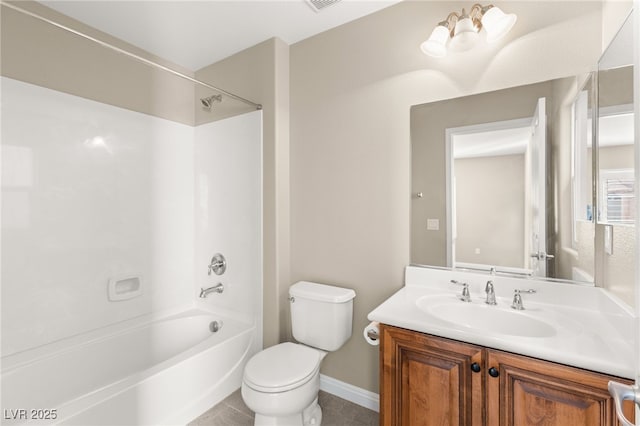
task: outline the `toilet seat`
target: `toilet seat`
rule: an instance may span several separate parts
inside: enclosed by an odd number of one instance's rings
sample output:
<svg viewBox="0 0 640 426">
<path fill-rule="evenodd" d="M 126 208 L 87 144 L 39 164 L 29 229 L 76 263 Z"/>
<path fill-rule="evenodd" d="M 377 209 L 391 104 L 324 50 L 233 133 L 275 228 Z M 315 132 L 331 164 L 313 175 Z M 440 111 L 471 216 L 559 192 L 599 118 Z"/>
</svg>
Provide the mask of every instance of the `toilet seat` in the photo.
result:
<svg viewBox="0 0 640 426">
<path fill-rule="evenodd" d="M 320 352 L 304 345 L 287 342 L 263 350 L 250 359 L 245 368 L 243 380 L 249 387 L 259 392 L 272 393 L 284 392 L 301 386 L 307 382 L 318 372 L 322 357 Z"/>
</svg>

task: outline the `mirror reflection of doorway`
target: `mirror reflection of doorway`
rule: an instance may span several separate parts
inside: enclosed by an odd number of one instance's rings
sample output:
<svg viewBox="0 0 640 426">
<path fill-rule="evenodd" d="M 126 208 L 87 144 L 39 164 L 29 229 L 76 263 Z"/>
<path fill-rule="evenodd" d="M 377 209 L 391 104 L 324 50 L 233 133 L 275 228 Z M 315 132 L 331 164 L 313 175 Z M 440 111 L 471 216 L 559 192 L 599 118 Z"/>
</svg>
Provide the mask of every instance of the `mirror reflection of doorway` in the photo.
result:
<svg viewBox="0 0 640 426">
<path fill-rule="evenodd" d="M 493 267 L 500 271 L 540 276 L 546 276 L 547 259 L 553 257 L 546 253 L 546 225 L 545 188 L 546 124 L 544 98 L 540 98 L 533 117 L 447 129 L 447 195 L 448 221 L 447 262 L 449 266 L 488 270 Z"/>
</svg>

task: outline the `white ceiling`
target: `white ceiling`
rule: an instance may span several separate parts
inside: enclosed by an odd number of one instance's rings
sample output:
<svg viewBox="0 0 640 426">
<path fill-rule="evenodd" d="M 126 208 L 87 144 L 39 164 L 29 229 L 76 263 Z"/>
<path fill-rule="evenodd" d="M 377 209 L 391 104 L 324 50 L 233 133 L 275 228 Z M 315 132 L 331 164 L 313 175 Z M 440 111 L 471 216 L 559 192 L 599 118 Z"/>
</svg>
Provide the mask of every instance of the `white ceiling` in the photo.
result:
<svg viewBox="0 0 640 426">
<path fill-rule="evenodd" d="M 182 0 L 130 1 L 79 0 L 75 1 L 41 0 L 44 5 L 165 59 L 194 71 L 204 67 L 275 36 L 289 45 L 319 33 L 392 5 L 401 0 L 343 0 L 316 12 L 305 0 L 211 0 L 189 1 Z"/>
</svg>

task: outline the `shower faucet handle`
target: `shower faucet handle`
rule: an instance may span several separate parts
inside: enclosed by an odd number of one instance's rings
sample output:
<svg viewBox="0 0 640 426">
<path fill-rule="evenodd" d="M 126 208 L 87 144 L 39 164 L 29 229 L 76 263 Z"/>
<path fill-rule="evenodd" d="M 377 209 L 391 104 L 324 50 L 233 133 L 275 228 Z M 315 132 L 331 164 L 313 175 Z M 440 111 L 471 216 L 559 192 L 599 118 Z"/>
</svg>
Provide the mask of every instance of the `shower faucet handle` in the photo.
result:
<svg viewBox="0 0 640 426">
<path fill-rule="evenodd" d="M 226 270 L 226 260 L 224 256 L 220 253 L 216 253 L 212 258 L 210 263 L 208 266 L 208 276 L 213 272 L 217 275 L 223 275 Z"/>
</svg>

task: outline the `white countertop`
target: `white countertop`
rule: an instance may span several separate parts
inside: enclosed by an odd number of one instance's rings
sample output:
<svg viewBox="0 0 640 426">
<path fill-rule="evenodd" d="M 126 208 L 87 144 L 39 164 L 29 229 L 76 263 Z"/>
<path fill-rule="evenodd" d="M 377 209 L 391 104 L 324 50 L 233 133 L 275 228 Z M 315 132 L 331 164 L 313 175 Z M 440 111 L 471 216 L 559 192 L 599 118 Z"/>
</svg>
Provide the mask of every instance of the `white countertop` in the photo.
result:
<svg viewBox="0 0 640 426">
<path fill-rule="evenodd" d="M 630 379 L 635 378 L 634 337 L 634 315 L 630 308 L 617 300 L 606 291 L 597 287 L 500 276 L 491 276 L 487 274 L 409 266 L 405 273 L 405 286 L 367 315 L 369 320 L 420 332 L 520 354 Z M 518 315 L 526 315 L 540 319 L 554 326 L 558 332 L 546 337 L 526 337 L 501 334 L 440 320 L 419 308 L 416 302 L 423 297 L 441 301 L 451 299 L 451 303 L 465 303 L 457 299 L 462 287 L 450 283 L 451 279 L 469 283 L 472 302 L 479 309 L 509 309 L 515 289 L 536 289 L 536 294 L 522 294 L 525 311 L 512 311 Z M 493 281 L 498 305 L 494 307 L 486 305 L 484 289 L 488 279 Z"/>
</svg>

